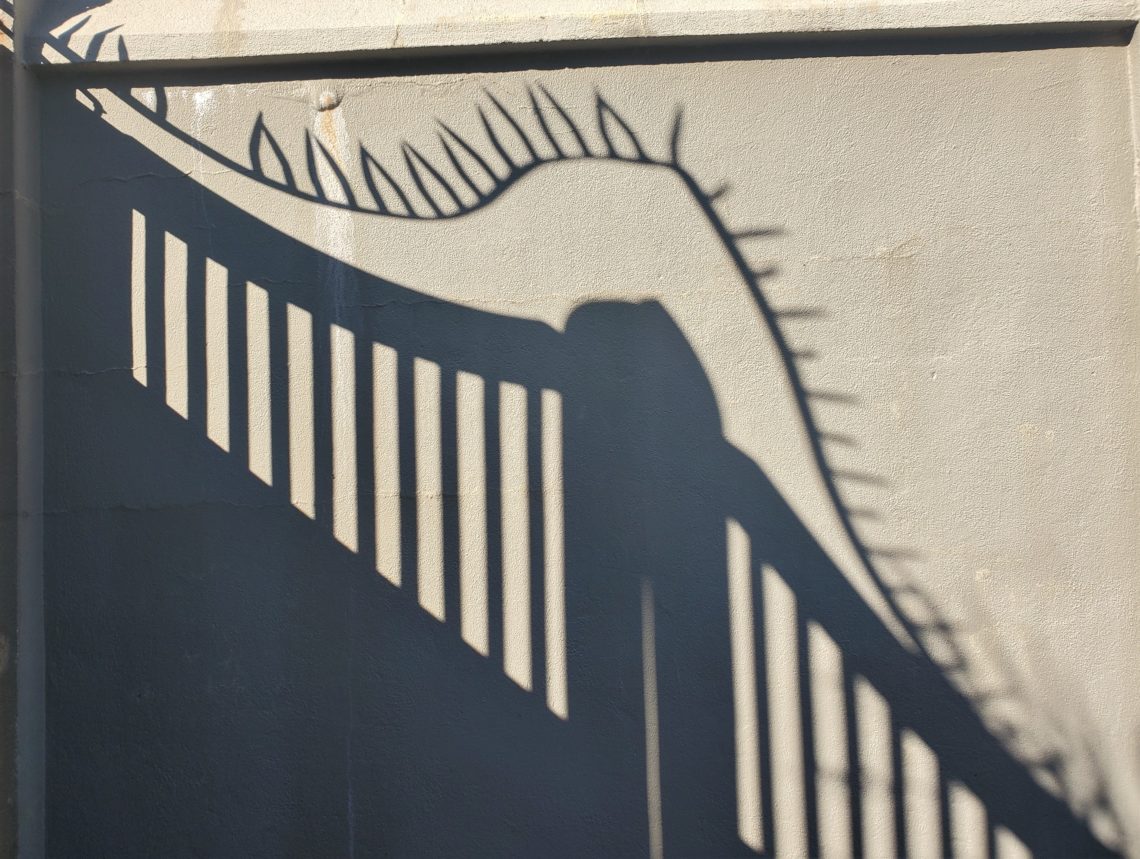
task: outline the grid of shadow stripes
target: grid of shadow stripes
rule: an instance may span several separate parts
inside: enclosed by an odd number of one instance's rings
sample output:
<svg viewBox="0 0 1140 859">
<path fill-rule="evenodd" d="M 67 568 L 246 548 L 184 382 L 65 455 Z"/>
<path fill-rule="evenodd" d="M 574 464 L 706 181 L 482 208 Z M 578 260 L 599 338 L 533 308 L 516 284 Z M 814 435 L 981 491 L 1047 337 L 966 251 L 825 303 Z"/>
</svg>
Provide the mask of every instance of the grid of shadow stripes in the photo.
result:
<svg viewBox="0 0 1140 859">
<path fill-rule="evenodd" d="M 523 690 L 544 696 L 547 709 L 562 720 L 573 717 L 567 681 L 562 463 L 562 399 L 550 380 L 503 374 L 495 361 L 460 368 L 447 352 L 408 351 L 277 296 L 270 286 L 232 280 L 226 268 L 136 209 L 132 213 L 131 336 L 133 377 L 266 484 L 287 493 L 290 503 L 350 550 L 370 559 L 378 573 L 440 622 L 454 625 L 465 644 L 492 660 Z M 757 852 L 785 856 L 946 856 L 1015 859 L 1031 853 L 1009 828 L 989 821 L 984 801 L 962 781 L 946 776 L 938 756 L 867 677 L 850 666 L 829 631 L 802 607 L 780 572 L 766 563 L 757 571 L 747 527 L 732 519 L 726 522 L 738 828 L 741 840 Z M 648 819 L 652 854 L 663 856 L 653 592 L 646 581 L 642 609 Z"/>
</svg>

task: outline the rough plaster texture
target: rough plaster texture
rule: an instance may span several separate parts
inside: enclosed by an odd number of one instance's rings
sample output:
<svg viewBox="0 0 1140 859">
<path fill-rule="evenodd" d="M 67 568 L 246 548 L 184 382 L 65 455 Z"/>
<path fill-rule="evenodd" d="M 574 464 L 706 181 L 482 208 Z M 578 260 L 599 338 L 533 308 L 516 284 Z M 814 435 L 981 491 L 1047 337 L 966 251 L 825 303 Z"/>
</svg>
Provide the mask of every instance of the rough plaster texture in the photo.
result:
<svg viewBox="0 0 1140 859">
<path fill-rule="evenodd" d="M 1133 165 L 1127 46 L 1052 39 L 1011 50 L 984 40 L 948 50 L 901 43 L 876 55 L 727 48 L 665 62 L 528 71 L 529 60 L 473 62 L 470 71 L 287 81 L 152 75 L 44 85 L 44 268 L 48 847 L 50 855 L 609 855 L 852 854 L 1059 855 L 1136 850 L 1140 665 L 1136 567 L 1137 377 Z M 441 119 L 477 154 L 440 145 Z M 548 162 L 513 180 L 506 169 L 535 159 Z"/>
<path fill-rule="evenodd" d="M 318 10 L 303 0 L 216 0 L 200 3 L 154 3 L 147 0 L 50 0 L 41 4 L 27 35 L 26 52 L 30 62 L 68 65 L 125 60 L 156 62 L 259 60 L 288 57 L 373 54 L 401 51 L 597 43 L 628 39 L 709 38 L 991 27 L 1100 26 L 1137 20 L 1135 0 L 828 0 L 574 0 L 405 0 L 362 3 L 351 0 L 324 1 Z M 54 43 L 57 36 L 82 47 L 77 53 Z"/>
</svg>

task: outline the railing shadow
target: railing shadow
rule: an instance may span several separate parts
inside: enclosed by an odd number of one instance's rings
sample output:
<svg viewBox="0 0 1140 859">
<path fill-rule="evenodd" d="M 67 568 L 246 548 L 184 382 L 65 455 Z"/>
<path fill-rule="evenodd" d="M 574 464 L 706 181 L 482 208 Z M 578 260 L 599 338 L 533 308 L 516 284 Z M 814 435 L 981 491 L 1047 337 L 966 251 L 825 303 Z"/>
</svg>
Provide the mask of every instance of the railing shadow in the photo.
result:
<svg viewBox="0 0 1140 859">
<path fill-rule="evenodd" d="M 65 256 L 46 262 L 46 339 L 56 373 L 45 382 L 54 512 L 49 521 L 49 834 L 53 855 L 588 855 L 1067 856 L 1111 853 L 1002 746 L 929 654 L 904 647 L 860 597 L 761 469 L 727 441 L 706 368 L 660 302 L 587 302 L 571 314 L 564 329 L 425 296 L 314 251 L 164 165 L 161 159 L 76 106 L 74 120 L 92 159 L 164 178 L 92 193 L 99 223 L 62 183 L 46 230 Z M 362 152 L 377 215 L 434 218 L 479 214 L 540 160 L 517 164 L 488 124 L 489 141 L 511 169 L 486 184 L 459 165 L 492 157 L 448 129 L 453 174 L 408 147 L 409 190 Z M 259 122 L 242 174 L 263 179 L 271 153 L 296 204 L 361 209 L 354 187 L 319 140 L 305 139 L 312 193 L 301 192 L 281 144 Z M 828 478 L 822 441 L 774 311 L 711 202 L 673 160 L 736 264 L 786 362 L 816 462 Z M 632 130 L 601 100 L 597 123 L 621 130 L 602 157 L 649 164 Z M 875 569 L 829 479 L 840 518 L 869 569 Z M 76 265 L 89 274 L 88 289 L 65 281 Z M 158 125 L 194 143 L 155 107 Z"/>
</svg>

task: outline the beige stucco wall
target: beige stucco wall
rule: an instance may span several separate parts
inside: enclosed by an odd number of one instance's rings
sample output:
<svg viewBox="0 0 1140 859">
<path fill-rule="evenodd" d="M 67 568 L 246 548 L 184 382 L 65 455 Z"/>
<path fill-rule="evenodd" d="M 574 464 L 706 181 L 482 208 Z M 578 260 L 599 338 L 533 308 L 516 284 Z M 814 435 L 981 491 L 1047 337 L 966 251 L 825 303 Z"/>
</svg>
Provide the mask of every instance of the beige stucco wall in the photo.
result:
<svg viewBox="0 0 1140 859">
<path fill-rule="evenodd" d="M 1067 855 L 1136 850 L 1140 781 L 1134 157 L 1129 45 L 1114 34 L 710 46 L 247 71 L 135 71 L 42 77 L 47 839 L 50 854 L 183 855 L 722 855 L 775 850 L 776 855 Z"/>
</svg>

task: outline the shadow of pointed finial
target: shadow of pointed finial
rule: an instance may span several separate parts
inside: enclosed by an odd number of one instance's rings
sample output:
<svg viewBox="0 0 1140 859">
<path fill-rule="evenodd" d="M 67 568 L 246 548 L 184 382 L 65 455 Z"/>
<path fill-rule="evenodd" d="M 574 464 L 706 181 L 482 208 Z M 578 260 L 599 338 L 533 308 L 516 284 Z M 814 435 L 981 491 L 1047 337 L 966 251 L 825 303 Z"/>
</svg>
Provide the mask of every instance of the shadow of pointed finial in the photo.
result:
<svg viewBox="0 0 1140 859">
<path fill-rule="evenodd" d="M 541 129 L 545 137 L 555 152 L 557 160 L 566 158 L 566 154 L 562 147 L 554 135 L 549 125 L 543 109 L 539 102 L 533 86 L 528 84 L 526 89 L 531 105 Z"/>
<path fill-rule="evenodd" d="M 473 146 L 464 138 L 456 132 L 447 124 L 437 118 L 437 122 L 442 129 L 444 134 L 463 150 L 487 176 L 491 180 L 493 188 L 498 188 L 502 182 L 502 178 L 498 174 Z"/>
<path fill-rule="evenodd" d="M 683 106 L 678 105 L 675 110 L 673 123 L 670 136 L 670 163 L 676 168 L 680 169 L 680 142 L 683 120 Z"/>
<path fill-rule="evenodd" d="M 482 189 L 474 180 L 466 168 L 462 164 L 452 146 L 441 131 L 437 135 L 438 141 L 453 169 L 463 182 L 476 197 L 477 203 L 485 200 L 485 195 Z"/>
<path fill-rule="evenodd" d="M 491 102 L 499 113 L 515 132 L 526 149 L 530 156 L 532 164 L 542 160 L 537 150 L 522 127 L 488 89 L 484 88 L 483 93 Z"/>
<path fill-rule="evenodd" d="M 579 128 L 560 103 L 547 89 L 543 84 L 537 83 L 537 88 L 566 125 L 581 149 L 581 157 L 592 157 L 593 154 Z"/>
<path fill-rule="evenodd" d="M 313 143 L 313 139 L 309 130 L 305 128 L 304 133 L 306 164 L 310 180 L 316 196 L 321 202 L 328 202 L 328 197 L 325 192 L 316 161 L 315 149 Z"/>
<path fill-rule="evenodd" d="M 409 198 L 401 186 L 362 144 L 360 150 L 361 171 L 378 210 L 381 214 L 402 215 L 392 209 L 376 179 L 377 173 L 383 183 L 396 197 L 404 210 L 403 217 L 416 218 L 421 217 L 412 205 Z"/>
<path fill-rule="evenodd" d="M 511 157 L 503 145 L 500 139 L 482 106 L 477 107 L 478 116 L 490 143 L 506 166 L 508 171 L 508 178 L 518 171 L 518 166 Z"/>
<path fill-rule="evenodd" d="M 731 184 L 727 182 L 723 182 L 711 191 L 703 193 L 708 202 L 714 202 L 727 194 L 731 189 Z"/>
<path fill-rule="evenodd" d="M 444 211 L 427 186 L 420 168 L 427 172 L 451 199 L 459 212 L 465 211 L 465 207 L 460 197 L 441 173 L 410 143 L 402 142 L 401 147 L 408 170 L 418 191 L 428 205 L 437 216 L 444 216 Z"/>
<path fill-rule="evenodd" d="M 611 158 L 644 162 L 648 160 L 637 137 L 626 122 L 602 96 L 595 90 L 595 102 L 598 127 L 608 149 L 607 155 Z M 627 154 L 631 148 L 633 155 Z"/>
<path fill-rule="evenodd" d="M 108 36 L 116 30 L 120 29 L 122 25 L 114 25 L 95 34 L 91 39 L 85 52 L 84 59 L 91 61 L 96 61 L 103 44 Z"/>
<path fill-rule="evenodd" d="M 319 138 L 313 139 L 325 163 L 336 179 L 344 197 L 344 203 L 354 209 L 358 208 L 357 201 L 348 179 L 336 158 Z"/>
<path fill-rule="evenodd" d="M 82 18 L 56 35 L 55 40 L 59 43 L 66 47 L 72 37 L 90 21 L 93 16 L 87 15 Z"/>
<path fill-rule="evenodd" d="M 253 171 L 263 177 L 266 181 L 275 182 L 266 174 L 261 157 L 261 148 L 263 144 L 269 148 L 283 174 L 283 184 L 291 190 L 296 190 L 296 184 L 293 174 L 283 150 L 265 124 L 263 113 L 259 112 L 250 136 L 249 146 L 250 164 Z"/>
</svg>

